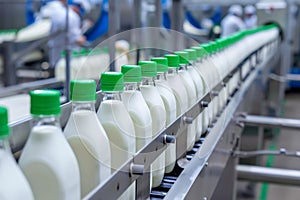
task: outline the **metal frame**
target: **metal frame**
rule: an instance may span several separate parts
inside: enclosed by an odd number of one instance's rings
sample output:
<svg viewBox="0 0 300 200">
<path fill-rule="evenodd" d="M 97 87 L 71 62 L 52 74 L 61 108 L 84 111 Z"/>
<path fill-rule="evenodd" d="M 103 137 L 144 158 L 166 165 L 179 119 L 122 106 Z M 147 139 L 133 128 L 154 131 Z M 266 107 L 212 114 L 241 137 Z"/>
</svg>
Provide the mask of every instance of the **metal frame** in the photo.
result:
<svg viewBox="0 0 300 200">
<path fill-rule="evenodd" d="M 20 42 L 8 41 L 2 43 L 1 46 L 3 53 L 3 62 L 4 72 L 3 70 L 4 85 L 7 86 L 16 85 L 17 83 L 17 62 L 23 57 L 32 51 L 36 49 L 47 42 L 51 39 L 57 36 L 64 31 L 60 30 L 46 37 L 33 42 L 27 47 L 19 52 L 15 54 L 14 55 L 14 51 L 15 45 L 21 44 Z M 27 43 L 29 42 L 25 42 L 25 44 Z"/>
<path fill-rule="evenodd" d="M 36 89 L 45 88 L 59 88 L 63 86 L 63 82 L 59 81 L 55 78 L 52 78 L 48 79 L 42 80 L 26 83 L 24 83 L 13 86 L 6 87 L 2 89 L 0 89 L 0 98 L 19 94 L 24 93 L 28 93 L 28 92 Z"/>
<path fill-rule="evenodd" d="M 279 128 L 296 129 L 300 130 L 300 120 L 296 119 L 291 119 L 274 117 L 262 116 L 249 115 L 245 114 L 241 114 L 240 117 L 237 117 L 236 120 L 238 123 L 242 123 L 249 126 L 254 126 L 273 127 Z"/>
</svg>

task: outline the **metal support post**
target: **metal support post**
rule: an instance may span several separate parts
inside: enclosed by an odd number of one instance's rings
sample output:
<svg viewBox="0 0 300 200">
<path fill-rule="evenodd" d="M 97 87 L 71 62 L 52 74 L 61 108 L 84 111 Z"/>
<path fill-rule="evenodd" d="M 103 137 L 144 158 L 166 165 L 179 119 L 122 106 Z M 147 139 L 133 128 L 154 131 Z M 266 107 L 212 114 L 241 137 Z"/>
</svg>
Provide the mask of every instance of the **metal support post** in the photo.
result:
<svg viewBox="0 0 300 200">
<path fill-rule="evenodd" d="M 184 12 L 183 14 L 184 9 L 183 4 L 181 0 L 174 0 L 172 5 L 171 16 L 171 29 L 172 29 L 181 33 L 183 32 Z M 183 41 L 183 38 L 176 35 L 174 37 L 174 41 L 173 43 L 174 45 L 173 49 L 183 49 L 184 45 L 183 45 L 185 41 Z"/>
<path fill-rule="evenodd" d="M 14 55 L 13 46 L 13 42 L 3 42 L 2 47 L 3 45 L 3 56 L 4 70 L 3 75 L 4 85 L 7 86 L 15 85 L 17 84 L 16 67 L 14 62 L 13 61 L 13 53 Z"/>
<path fill-rule="evenodd" d="M 70 40 L 68 32 L 69 32 L 69 7 L 67 2 L 66 7 L 66 25 L 65 29 L 66 33 L 66 42 L 67 46 L 66 49 L 66 53 L 65 57 L 66 61 L 65 76 L 66 74 L 65 83 L 65 87 L 64 85 L 65 92 L 64 97 L 65 95 L 66 101 L 67 102 L 68 102 L 70 97 L 69 98 L 70 92 L 70 63 L 71 47 L 69 43 Z"/>
<path fill-rule="evenodd" d="M 133 29 L 142 27 L 141 26 L 141 1 L 139 0 L 134 0 L 133 3 L 133 10 L 136 12 L 132 12 L 132 22 L 133 26 L 132 27 Z M 135 32 L 134 31 L 131 37 L 131 44 L 133 44 L 137 45 L 136 56 L 136 64 L 138 64 L 138 62 L 140 59 L 140 47 L 139 49 L 140 44 L 141 36 Z"/>
<path fill-rule="evenodd" d="M 119 5 L 116 0 L 109 0 L 109 28 L 108 33 L 110 38 L 109 39 L 110 41 L 108 45 L 109 50 L 110 66 L 110 71 L 115 71 L 115 46 L 116 38 L 114 37 L 119 29 L 120 25 L 120 21 L 119 16 L 120 12 L 119 11 Z"/>
<path fill-rule="evenodd" d="M 296 19 L 296 11 L 297 13 L 296 5 L 293 3 L 288 3 L 288 7 L 289 13 L 288 11 L 287 25 L 286 32 L 285 33 L 286 37 L 283 43 L 281 51 L 282 55 L 281 64 L 279 71 L 279 75 L 282 76 L 286 76 L 286 75 L 289 71 L 292 64 L 292 58 L 293 44 L 294 32 L 294 28 L 297 24 Z M 284 98 L 285 94 L 286 84 L 281 82 L 279 84 L 279 92 L 277 102 L 276 102 L 279 109 L 278 109 L 276 113 L 278 117 L 282 110 L 282 102 Z"/>
</svg>

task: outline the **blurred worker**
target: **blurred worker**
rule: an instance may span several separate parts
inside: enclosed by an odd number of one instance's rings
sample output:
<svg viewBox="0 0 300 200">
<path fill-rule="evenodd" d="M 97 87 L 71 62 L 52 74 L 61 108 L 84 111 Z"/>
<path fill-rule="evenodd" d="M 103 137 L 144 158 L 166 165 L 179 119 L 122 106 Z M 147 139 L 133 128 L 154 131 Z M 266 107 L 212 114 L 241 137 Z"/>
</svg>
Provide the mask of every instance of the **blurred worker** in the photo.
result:
<svg viewBox="0 0 300 200">
<path fill-rule="evenodd" d="M 229 9 L 228 13 L 224 18 L 221 23 L 222 32 L 221 36 L 224 37 L 231 35 L 234 33 L 239 31 L 245 29 L 245 25 L 242 19 L 243 10 L 241 6 L 239 5 L 232 5 Z"/>
<path fill-rule="evenodd" d="M 85 36 L 82 34 L 81 25 L 81 18 L 84 14 L 90 10 L 90 5 L 88 0 L 72 0 L 69 7 L 68 14 L 68 33 L 65 32 L 66 24 L 67 0 L 59 0 L 53 1 L 48 3 L 45 8 L 41 12 L 42 17 L 46 17 L 50 18 L 51 22 L 51 28 L 50 33 L 54 33 L 58 31 L 64 31 L 52 39 L 48 41 L 50 67 L 53 69 L 58 61 L 61 57 L 61 52 L 66 49 L 68 44 L 71 50 L 75 50 L 81 46 L 85 44 L 86 40 Z"/>
<path fill-rule="evenodd" d="M 257 25 L 257 21 L 256 10 L 254 6 L 250 5 L 249 5 L 245 7 L 244 11 L 245 15 L 244 22 L 247 29 L 251 29 L 256 27 Z"/>
</svg>

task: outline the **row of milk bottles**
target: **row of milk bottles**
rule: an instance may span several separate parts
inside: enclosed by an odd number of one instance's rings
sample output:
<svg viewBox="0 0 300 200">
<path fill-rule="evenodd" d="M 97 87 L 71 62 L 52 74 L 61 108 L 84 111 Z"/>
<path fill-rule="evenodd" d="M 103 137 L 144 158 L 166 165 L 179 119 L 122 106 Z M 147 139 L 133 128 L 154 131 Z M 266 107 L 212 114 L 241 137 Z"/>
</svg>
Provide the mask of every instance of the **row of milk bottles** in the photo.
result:
<svg viewBox="0 0 300 200">
<path fill-rule="evenodd" d="M 225 48 L 219 45 L 229 42 L 227 40 L 220 40 L 214 43 L 168 54 L 163 57 L 156 57 L 148 61 L 141 61 L 136 65 L 124 65 L 121 69 L 122 73 L 116 72 L 103 72 L 100 81 L 103 98 L 98 111 L 95 110 L 96 90 L 96 83 L 92 80 L 72 80 L 70 86 L 72 105 L 72 112 L 62 133 L 59 117 L 61 112 L 59 91 L 51 90 L 37 90 L 30 92 L 31 101 L 32 129 L 17 165 L 11 153 L 8 140 L 9 132 L 7 110 L 0 106 L 0 172 L 1 176 L 0 185 L 2 189 L 0 193 L 0 199 L 80 199 L 84 197 L 96 187 L 108 179 L 113 172 L 117 170 L 171 123 L 199 101 L 202 97 L 213 89 L 231 70 L 236 63 L 233 56 L 238 56 L 239 51 L 233 50 L 237 47 L 242 48 L 242 42 L 236 42 Z M 232 89 L 237 82 L 230 82 L 225 87 L 225 84 L 205 110 L 193 120 L 186 130 L 187 140 L 187 151 L 191 149 L 194 143 L 214 120 L 225 104 Z M 176 144 L 168 144 L 167 148 L 152 164 L 148 170 L 151 174 L 151 187 L 159 186 L 165 173 L 169 173 L 173 170 L 176 160 Z M 251 36 L 263 41 L 271 35 L 275 39 L 279 33 L 276 29 Z M 135 199 L 135 184 L 133 183 L 119 199 Z M 246 51 L 253 48 L 248 39 Z"/>
<path fill-rule="evenodd" d="M 31 132 L 19 160 L 20 171 L 12 156 L 7 158 L 7 166 L 14 164 L 15 169 L 10 167 L 5 170 L 18 171 L 18 173 L 7 173 L 1 168 L 0 172 L 5 174 L 10 182 L 18 187 L 12 187 L 14 191 L 6 190 L 1 199 L 19 199 L 18 194 L 27 199 L 79 199 L 84 197 L 97 186 L 105 181 L 114 171 L 118 169 L 137 152 L 141 149 L 178 117 L 185 112 L 199 100 L 207 89 L 201 74 L 206 68 L 200 69 L 195 64 L 196 50 L 189 49 L 160 57 L 153 58 L 149 61 L 141 61 L 136 65 L 126 65 L 122 67 L 122 73 L 116 72 L 104 72 L 101 77 L 101 90 L 103 94 L 103 98 L 97 113 L 95 109 L 96 91 L 96 83 L 92 80 L 72 80 L 70 86 L 72 105 L 72 112 L 63 132 L 60 125 L 60 92 L 53 90 L 37 90 L 30 92 L 31 102 L 30 111 L 33 117 Z M 160 155 L 152 164 L 150 171 L 152 177 L 151 187 L 159 186 L 165 173 L 169 173 L 173 170 L 176 160 L 176 144 L 168 144 L 167 150 Z M 187 128 L 187 150 L 190 150 L 205 130 L 208 123 L 203 121 L 209 116 L 199 115 Z M 119 199 L 135 199 L 135 185 L 133 184 Z M 7 140 L 9 131 L 1 131 L 5 136 L 4 148 L 9 148 Z M 7 127 L 7 117 L 1 116 L 1 120 L 6 119 L 3 126 Z M 17 178 L 12 178 L 10 174 L 14 174 Z M 19 190 L 24 193 L 15 192 Z"/>
</svg>

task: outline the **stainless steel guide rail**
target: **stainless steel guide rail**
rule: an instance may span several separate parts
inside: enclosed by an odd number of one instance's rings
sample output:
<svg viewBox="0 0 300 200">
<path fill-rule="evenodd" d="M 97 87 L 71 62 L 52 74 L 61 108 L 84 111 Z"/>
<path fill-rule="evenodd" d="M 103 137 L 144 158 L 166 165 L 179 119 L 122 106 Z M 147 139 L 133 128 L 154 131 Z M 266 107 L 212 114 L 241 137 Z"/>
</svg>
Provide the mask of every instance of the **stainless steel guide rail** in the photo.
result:
<svg viewBox="0 0 300 200">
<path fill-rule="evenodd" d="M 206 137 L 204 142 L 195 156 L 190 162 L 171 189 L 167 194 L 166 199 L 174 199 L 180 191 L 188 197 L 188 192 L 193 191 L 193 185 L 198 179 L 206 166 L 208 161 L 213 153 L 218 150 L 217 145 L 221 144 L 227 151 L 222 153 L 227 156 L 217 158 L 224 161 L 223 170 L 233 148 L 237 147 L 236 140 L 238 137 L 227 134 L 227 136 L 222 135 L 226 128 L 236 128 L 236 124 L 231 119 L 233 114 L 241 99 L 246 88 L 252 83 L 260 69 L 265 63 L 261 63 L 260 59 L 256 59 L 257 63 L 253 66 L 245 77 L 242 77 L 242 70 L 244 62 L 250 59 L 254 56 L 258 58 L 259 52 L 264 48 L 277 42 L 277 39 L 266 44 L 253 52 L 246 58 L 234 69 L 216 86 L 195 104 L 186 112 L 179 117 L 168 127 L 159 134 L 147 145 L 137 153 L 134 157 L 129 160 L 119 169 L 104 183 L 95 188 L 92 192 L 85 197 L 85 199 L 116 199 L 136 180 L 141 179 L 144 172 L 148 170 L 152 162 L 166 149 L 167 145 L 176 139 L 177 147 L 177 159 L 186 154 L 186 140 L 182 142 L 182 138 L 186 138 L 185 131 L 181 131 L 186 129 L 190 120 L 196 118 L 211 102 L 216 96 L 212 94 L 212 91 L 219 93 L 237 72 L 240 74 L 240 83 L 230 97 L 227 103 L 218 116 L 214 123 L 209 126 L 210 130 Z M 9 124 L 13 131 L 10 140 L 11 148 L 14 153 L 22 149 L 28 137 L 30 130 L 30 125 L 31 117 Z M 64 127 L 71 113 L 71 103 L 62 105 L 61 125 Z M 215 189 L 220 177 L 219 173 L 214 180 L 209 191 L 204 197 L 211 197 L 213 189 Z M 100 105 L 101 93 L 97 91 L 98 99 L 97 97 L 96 108 Z M 222 132 L 217 132 L 218 129 L 222 129 Z M 137 191 L 138 195 L 142 191 Z M 183 188 L 181 184 L 186 185 Z M 267 60 L 273 56 L 271 55 Z"/>
<path fill-rule="evenodd" d="M 237 121 L 249 126 L 254 126 L 273 127 L 290 129 L 294 129 L 299 130 L 300 128 L 300 120 L 296 119 L 281 118 L 275 117 L 263 116 L 249 115 L 245 114 L 244 116 L 243 114 L 235 119 L 237 120 Z"/>
<path fill-rule="evenodd" d="M 14 95 L 27 93 L 32 90 L 43 88 L 59 88 L 63 86 L 63 82 L 61 81 L 59 81 L 55 78 L 50 78 L 48 79 L 35 81 L 27 83 L 24 83 L 12 86 L 6 87 L 2 89 L 0 89 L 0 98 L 6 97 Z"/>
</svg>

